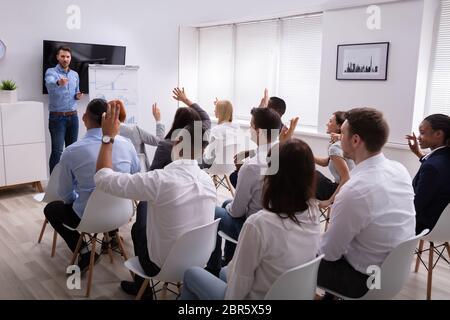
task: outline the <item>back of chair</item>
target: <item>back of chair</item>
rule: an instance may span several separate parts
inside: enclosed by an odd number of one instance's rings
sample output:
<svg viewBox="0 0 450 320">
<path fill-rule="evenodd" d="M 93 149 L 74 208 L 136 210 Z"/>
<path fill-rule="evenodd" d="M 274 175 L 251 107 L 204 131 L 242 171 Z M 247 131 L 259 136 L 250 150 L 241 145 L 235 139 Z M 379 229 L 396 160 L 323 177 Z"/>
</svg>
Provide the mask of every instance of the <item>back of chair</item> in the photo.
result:
<svg viewBox="0 0 450 320">
<path fill-rule="evenodd" d="M 310 300 L 314 299 L 317 283 L 317 277 L 319 265 L 324 255 L 322 254 L 311 261 L 288 270 L 281 275 L 273 284 L 265 296 L 265 300 Z"/>
<path fill-rule="evenodd" d="M 428 234 L 421 239 L 424 240 L 432 242 L 448 242 L 450 239 L 450 205 L 449 203 L 440 216 L 436 224 L 429 234 Z"/>
<path fill-rule="evenodd" d="M 90 196 L 86 206 L 81 220 L 77 230 L 81 232 L 92 233 L 103 233 L 117 229 L 129 222 L 133 214 L 133 201 L 130 199 L 120 198 L 107 194 L 100 190 L 95 189 Z"/>
<path fill-rule="evenodd" d="M 55 201 L 61 200 L 59 194 L 58 196 L 58 191 L 59 179 L 61 171 L 61 167 L 59 163 L 53 168 L 53 169 L 48 182 L 44 197 L 43 196 L 42 202 L 47 203 L 49 203 Z"/>
<path fill-rule="evenodd" d="M 229 175 L 235 170 L 234 157 L 237 154 L 239 145 L 234 143 L 223 145 L 223 142 L 220 140 L 216 140 L 217 143 L 215 149 L 215 156 L 214 161 L 211 166 L 207 171 L 211 174 L 216 175 Z"/>
<path fill-rule="evenodd" d="M 208 224 L 194 228 L 179 237 L 171 249 L 162 267 L 160 272 L 156 277 L 158 280 L 166 282 L 182 282 L 184 273 L 188 268 L 196 266 L 203 268 L 209 259 L 216 244 L 217 231 L 220 218 Z"/>
<path fill-rule="evenodd" d="M 415 249 L 420 238 L 424 236 L 430 230 L 426 229 L 420 234 L 402 243 L 392 250 L 383 263 L 380 269 L 380 288 L 375 288 L 367 292 L 361 299 L 368 300 L 384 300 L 391 299 L 399 293 L 403 287 L 411 271 L 411 265 L 414 255 Z"/>
</svg>

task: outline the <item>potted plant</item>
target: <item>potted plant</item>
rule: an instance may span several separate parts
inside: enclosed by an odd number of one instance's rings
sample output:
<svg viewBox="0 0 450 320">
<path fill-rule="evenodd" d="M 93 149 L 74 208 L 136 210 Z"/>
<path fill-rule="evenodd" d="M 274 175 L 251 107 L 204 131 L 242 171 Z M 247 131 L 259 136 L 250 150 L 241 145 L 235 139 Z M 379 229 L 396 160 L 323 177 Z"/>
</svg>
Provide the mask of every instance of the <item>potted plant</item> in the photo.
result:
<svg viewBox="0 0 450 320">
<path fill-rule="evenodd" d="M 13 103 L 17 102 L 17 88 L 16 83 L 12 80 L 2 80 L 0 84 L 0 103 Z"/>
</svg>

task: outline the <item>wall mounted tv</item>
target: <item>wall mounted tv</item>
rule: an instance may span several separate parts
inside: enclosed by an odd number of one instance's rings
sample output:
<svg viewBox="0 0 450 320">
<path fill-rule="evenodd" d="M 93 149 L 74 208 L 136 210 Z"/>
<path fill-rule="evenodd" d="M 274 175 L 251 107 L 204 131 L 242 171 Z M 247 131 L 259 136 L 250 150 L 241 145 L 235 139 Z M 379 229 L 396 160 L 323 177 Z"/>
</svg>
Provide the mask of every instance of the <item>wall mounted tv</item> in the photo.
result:
<svg viewBox="0 0 450 320">
<path fill-rule="evenodd" d="M 43 85 L 43 93 L 48 94 L 45 84 L 44 78 L 46 70 L 57 65 L 56 54 L 57 49 L 61 46 L 68 46 L 72 52 L 72 56 L 70 68 L 78 72 L 80 79 L 80 91 L 84 93 L 88 93 L 88 64 L 102 64 L 125 65 L 126 47 L 120 46 L 93 44 L 43 40 L 43 73 L 42 77 Z"/>
</svg>

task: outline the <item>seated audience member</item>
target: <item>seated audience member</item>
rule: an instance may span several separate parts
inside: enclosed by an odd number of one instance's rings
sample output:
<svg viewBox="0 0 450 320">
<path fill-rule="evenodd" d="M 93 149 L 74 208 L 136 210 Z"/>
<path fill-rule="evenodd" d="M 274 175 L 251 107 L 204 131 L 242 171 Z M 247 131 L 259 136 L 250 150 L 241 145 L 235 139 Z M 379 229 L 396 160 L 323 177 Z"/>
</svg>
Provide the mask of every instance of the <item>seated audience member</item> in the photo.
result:
<svg viewBox="0 0 450 320">
<path fill-rule="evenodd" d="M 284 100 L 278 97 L 274 96 L 269 98 L 268 91 L 269 90 L 265 89 L 263 98 L 261 100 L 259 107 L 262 108 L 267 108 L 272 110 L 276 112 L 280 117 L 280 122 L 282 117 L 285 113 L 286 109 L 286 104 Z M 248 150 L 241 152 L 235 156 L 235 160 L 236 170 L 230 176 L 230 181 L 234 188 L 236 188 L 237 184 L 238 177 L 239 171 L 242 165 L 242 160 L 250 156 L 253 157 L 255 153 L 255 150 Z M 288 129 L 281 121 L 280 131 L 285 128 Z"/>
<path fill-rule="evenodd" d="M 354 166 L 353 160 L 344 158 L 340 141 L 330 142 L 328 149 L 328 157 L 325 158 L 315 157 L 315 163 L 320 166 L 327 167 L 334 178 L 334 182 L 326 177 L 318 171 L 316 172 L 317 182 L 316 198 L 320 200 L 319 207 L 322 208 L 327 208 L 332 204 L 336 195 L 340 189 L 350 178 L 350 170 L 352 170 Z M 340 134 L 342 125 L 345 120 L 345 112 L 337 111 L 332 115 L 327 124 L 327 134 L 331 134 L 335 133 Z"/>
<path fill-rule="evenodd" d="M 216 201 L 216 189 L 209 175 L 200 169 L 196 160 L 201 156 L 204 143 L 202 134 L 194 135 L 194 124 L 190 123 L 175 138 L 175 143 L 172 151 L 174 161 L 162 169 L 131 175 L 118 172 L 112 169 L 111 156 L 117 146 L 109 144 L 103 144 L 98 155 L 97 172 L 94 178 L 97 188 L 116 196 L 140 200 L 148 203 L 148 212 L 137 211 L 136 223 L 133 225 L 132 236 L 135 254 L 139 259 L 141 265 L 148 276 L 154 276 L 158 274 L 165 261 L 170 250 L 177 239 L 186 232 L 196 227 L 212 222 L 214 218 L 214 209 Z M 119 133 L 118 108 L 109 108 L 102 125 L 103 134 L 114 137 Z M 122 281 L 121 288 L 128 294 L 136 295 L 143 282 L 142 278 L 135 274 L 135 282 Z M 151 290 L 147 290 L 146 296 L 151 299 Z"/>
<path fill-rule="evenodd" d="M 239 133 L 239 125 L 233 122 L 233 107 L 230 101 L 226 100 L 216 100 L 214 113 L 218 121 L 217 125 L 211 128 L 210 133 L 210 138 L 209 145 L 206 147 L 204 156 L 205 166 L 208 167 L 212 164 L 215 158 L 217 152 L 216 148 L 223 148 L 228 145 L 235 144 L 233 145 L 238 145 L 239 141 L 238 137 Z"/>
<path fill-rule="evenodd" d="M 44 214 L 52 226 L 65 241 L 71 250 L 75 251 L 80 235 L 79 231 L 67 229 L 64 224 L 72 228 L 76 228 L 80 222 L 90 195 L 95 188 L 94 178 L 97 155 L 102 144 L 102 136 L 101 123 L 102 115 L 107 109 L 107 102 L 101 98 L 90 101 L 82 118 L 87 130 L 85 136 L 65 149 L 59 163 L 61 167 L 58 189 L 58 193 L 62 200 L 49 203 L 44 210 Z M 127 174 L 139 172 L 139 161 L 135 149 L 128 139 L 118 136 L 114 141 L 115 148 L 112 157 L 112 165 L 116 171 Z M 90 254 L 87 245 L 83 243 L 78 264 L 82 272 L 88 269 Z"/>
<path fill-rule="evenodd" d="M 164 139 L 165 130 L 165 126 L 161 122 L 161 114 L 159 108 L 155 102 L 152 106 L 152 110 L 153 116 L 156 121 L 156 136 L 147 132 L 137 125 L 135 124 L 125 124 L 126 116 L 126 110 L 124 105 L 122 101 L 118 100 L 118 102 L 120 105 L 120 114 L 119 121 L 121 122 L 120 131 L 120 135 L 127 138 L 132 142 L 141 161 L 141 171 L 145 172 L 150 170 L 150 165 L 148 157 L 146 150 L 145 145 L 156 146 L 158 145 L 159 141 Z"/>
<path fill-rule="evenodd" d="M 236 252 L 227 269 L 227 284 L 203 269 L 196 267 L 189 269 L 185 272 L 181 299 L 190 300 L 199 299 L 203 300 L 218 299 L 262 299 L 279 276 L 289 269 L 300 265 L 314 259 L 319 248 L 320 238 L 320 231 L 318 201 L 314 199 L 315 176 L 314 161 L 311 149 L 305 142 L 297 139 L 292 139 L 280 144 L 279 157 L 279 168 L 277 174 L 265 176 L 262 197 L 263 209 L 248 218 L 244 224 L 239 239 Z"/>
<path fill-rule="evenodd" d="M 425 229 L 432 230 L 437 222 L 441 214 L 450 202 L 450 120 L 449 116 L 442 114 L 434 114 L 425 118 L 419 126 L 419 135 L 417 139 L 414 132 L 412 136 L 407 136 L 409 146 L 412 152 L 419 157 L 421 164 L 420 168 L 413 180 L 413 186 L 415 194 L 414 202 L 416 211 L 416 234 L 420 233 Z M 430 148 L 431 152 L 425 155 L 419 149 Z"/>
<path fill-rule="evenodd" d="M 369 290 L 366 282 L 368 278 L 369 266 L 381 266 L 383 262 L 392 249 L 414 236 L 415 216 L 413 199 L 414 195 L 409 174 L 404 166 L 397 162 L 388 159 L 382 154 L 382 149 L 388 138 L 389 128 L 381 112 L 370 108 L 356 108 L 347 112 L 346 119 L 341 128 L 341 141 L 344 157 L 353 159 L 356 165 L 352 172 L 351 178 L 341 189 L 337 195 L 333 204 L 330 224 L 321 241 L 321 251 L 325 256 L 320 265 L 318 275 L 318 286 L 352 298 L 357 298 L 362 296 Z"/>
<path fill-rule="evenodd" d="M 171 156 L 171 152 L 173 145 L 172 136 L 177 130 L 181 129 L 190 124 L 194 123 L 194 121 L 202 121 L 202 130 L 209 131 L 211 127 L 211 121 L 206 111 L 205 111 L 197 104 L 188 99 L 185 93 L 184 89 L 175 88 L 172 93 L 175 100 L 180 101 L 187 105 L 188 107 L 178 108 L 175 114 L 172 126 L 165 138 L 166 139 L 160 141 L 154 155 L 153 161 L 149 170 L 162 169 L 167 165 L 172 162 Z"/>
<path fill-rule="evenodd" d="M 257 144 L 258 148 L 254 157 L 247 159 L 241 169 L 239 176 L 234 199 L 225 201 L 221 207 L 216 207 L 215 214 L 215 218 L 221 218 L 220 224 L 218 229 L 233 238 L 237 240 L 243 224 L 247 218 L 258 211 L 262 209 L 261 196 L 261 192 L 264 174 L 267 169 L 267 156 L 268 152 L 273 145 L 278 142 L 278 136 L 281 123 L 280 118 L 276 112 L 266 108 L 254 108 L 251 112 L 252 116 L 251 121 L 251 136 L 253 141 Z M 222 251 L 221 247 L 222 239 L 218 234 L 215 250 L 213 252 L 207 265 L 207 270 L 216 275 L 218 274 L 222 265 Z M 225 263 L 229 262 L 233 255 L 235 248 L 234 244 L 227 241 L 225 244 Z M 284 132 L 290 136 L 295 129 L 296 121 L 292 121 L 290 129 Z"/>
</svg>

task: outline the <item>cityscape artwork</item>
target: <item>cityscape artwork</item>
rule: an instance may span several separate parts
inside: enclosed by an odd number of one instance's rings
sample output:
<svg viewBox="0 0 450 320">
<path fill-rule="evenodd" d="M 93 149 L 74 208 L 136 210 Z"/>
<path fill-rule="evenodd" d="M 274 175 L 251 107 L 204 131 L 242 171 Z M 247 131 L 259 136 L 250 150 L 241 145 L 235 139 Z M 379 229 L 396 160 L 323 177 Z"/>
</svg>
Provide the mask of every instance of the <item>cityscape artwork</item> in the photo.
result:
<svg viewBox="0 0 450 320">
<path fill-rule="evenodd" d="M 389 42 L 382 42 L 380 43 L 374 43 L 352 44 L 338 45 L 337 50 L 336 80 L 387 80 L 387 70 L 389 46 Z"/>
</svg>

